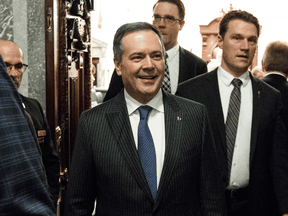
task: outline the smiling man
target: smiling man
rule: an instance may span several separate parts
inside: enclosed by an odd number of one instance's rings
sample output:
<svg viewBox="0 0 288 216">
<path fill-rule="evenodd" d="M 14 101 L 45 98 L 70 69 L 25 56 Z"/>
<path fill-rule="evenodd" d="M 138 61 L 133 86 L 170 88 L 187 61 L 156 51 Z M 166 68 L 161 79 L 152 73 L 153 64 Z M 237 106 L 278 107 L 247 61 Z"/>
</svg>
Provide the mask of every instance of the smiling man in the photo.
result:
<svg viewBox="0 0 288 216">
<path fill-rule="evenodd" d="M 153 7 L 153 16 L 152 18 L 153 26 L 155 26 L 163 37 L 164 45 L 167 54 L 165 75 L 166 77 L 163 83 L 164 90 L 172 94 L 176 92 L 179 84 L 187 80 L 196 76 L 207 72 L 207 67 L 206 62 L 191 52 L 185 49 L 178 44 L 178 36 L 180 32 L 183 28 L 185 24 L 185 8 L 183 2 L 180 0 L 158 0 Z M 109 88 L 104 99 L 106 101 L 112 98 L 118 94 L 123 88 L 123 83 L 121 77 L 118 73 L 117 75 L 116 70 L 113 73 L 109 87 Z"/>
<path fill-rule="evenodd" d="M 84 112 L 80 117 L 69 177 L 65 215 L 91 215 L 95 199 L 97 200 L 96 215 L 131 215 L 136 216 L 153 215 L 157 216 L 194 215 L 225 215 L 225 200 L 220 177 L 218 160 L 208 121 L 205 106 L 170 94 L 160 89 L 164 74 L 164 59 L 165 53 L 160 34 L 153 26 L 147 23 L 140 22 L 122 25 L 116 32 L 113 45 L 115 66 L 118 74 L 122 76 L 124 88 L 118 95 L 109 101 Z"/>
<path fill-rule="evenodd" d="M 260 26 L 256 17 L 246 11 L 236 10 L 226 14 L 220 23 L 219 36 L 219 47 L 223 50 L 221 66 L 209 73 L 187 81 L 180 85 L 177 94 L 181 96 L 205 104 L 208 110 L 213 134 L 221 164 L 223 179 L 229 216 L 267 216 L 283 214 L 288 212 L 288 187 L 287 183 L 288 173 L 288 159 L 287 136 L 281 117 L 282 107 L 280 93 L 276 90 L 260 80 L 253 78 L 248 69 L 254 56 L 260 31 Z"/>
</svg>

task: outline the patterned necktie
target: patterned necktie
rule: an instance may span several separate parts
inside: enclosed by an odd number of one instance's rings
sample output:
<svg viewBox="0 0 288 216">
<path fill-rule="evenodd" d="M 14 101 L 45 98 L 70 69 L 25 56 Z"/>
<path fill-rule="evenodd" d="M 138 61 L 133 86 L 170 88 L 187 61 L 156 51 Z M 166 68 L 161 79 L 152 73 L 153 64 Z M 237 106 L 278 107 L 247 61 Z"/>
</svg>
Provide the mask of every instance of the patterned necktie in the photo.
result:
<svg viewBox="0 0 288 216">
<path fill-rule="evenodd" d="M 169 93 L 171 93 L 171 87 L 170 76 L 169 71 L 168 64 L 167 60 L 168 56 L 166 53 L 165 64 L 165 69 L 164 78 L 162 84 L 162 89 Z"/>
<path fill-rule="evenodd" d="M 149 186 L 153 197 L 155 199 L 157 192 L 157 183 L 156 162 L 156 155 L 153 141 L 149 128 L 147 124 L 148 116 L 150 112 L 153 109 L 149 106 L 140 106 L 138 109 L 140 113 L 140 120 L 138 128 L 138 153 L 140 158 L 141 164 L 143 169 Z"/>
<path fill-rule="evenodd" d="M 233 155 L 236 136 L 238 123 L 240 108 L 241 100 L 241 96 L 240 87 L 242 83 L 243 82 L 239 79 L 234 78 L 231 83 L 235 86 L 231 93 L 230 98 L 228 111 L 226 123 L 226 133 L 227 153 L 227 161 L 228 165 L 227 175 L 228 181 L 230 178 L 232 161 Z"/>
</svg>

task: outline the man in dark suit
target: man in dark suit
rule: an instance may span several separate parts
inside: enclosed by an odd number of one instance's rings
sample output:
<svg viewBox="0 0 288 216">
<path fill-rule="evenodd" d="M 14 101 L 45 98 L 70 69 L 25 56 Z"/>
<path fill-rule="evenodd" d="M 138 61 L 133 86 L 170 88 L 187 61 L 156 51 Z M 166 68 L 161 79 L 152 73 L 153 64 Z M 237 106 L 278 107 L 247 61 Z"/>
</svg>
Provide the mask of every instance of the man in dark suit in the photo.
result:
<svg viewBox="0 0 288 216">
<path fill-rule="evenodd" d="M 41 106 L 37 100 L 30 98 L 24 96 L 20 94 L 25 110 L 29 113 L 31 117 L 36 131 L 38 142 L 40 146 L 42 157 L 43 162 L 45 169 L 51 194 L 54 200 L 55 208 L 56 206 L 59 193 L 59 186 L 60 164 L 59 159 L 56 153 L 55 148 L 51 136 L 51 134 L 47 120 L 44 114 Z M 0 53 L 6 65 L 7 71 L 9 75 L 12 79 L 17 89 L 20 87 L 24 70 L 27 65 L 23 65 L 24 58 L 21 50 L 15 42 L 0 39 Z"/>
<path fill-rule="evenodd" d="M 179 46 L 178 41 L 178 35 L 184 26 L 185 22 L 185 8 L 183 3 L 179 0 L 158 0 L 153 7 L 153 25 L 158 29 L 162 36 L 164 41 L 164 44 L 168 57 L 166 61 L 169 70 L 170 82 L 170 89 L 169 93 L 175 94 L 177 90 L 178 84 L 184 81 L 196 76 L 207 72 L 207 66 L 206 62 L 192 53 L 185 49 Z M 116 96 L 123 88 L 123 84 L 121 76 L 117 76 L 116 70 L 114 70 L 111 79 L 109 87 L 104 99 L 106 101 Z M 167 70 L 164 72 L 167 73 Z"/>
<path fill-rule="evenodd" d="M 269 43 L 266 49 L 262 59 L 262 66 L 265 76 L 262 80 L 275 88 L 280 91 L 282 96 L 283 110 L 283 121 L 285 125 L 288 135 L 288 84 L 287 80 L 288 74 L 288 45 L 286 42 L 277 41 Z"/>
<path fill-rule="evenodd" d="M 0 215 L 10 216 L 19 215 L 56 215 L 56 210 L 50 198 L 48 185 L 40 155 L 39 148 L 33 139 L 24 115 L 24 110 L 22 106 L 20 97 L 12 81 L 7 74 L 4 62 L 0 55 L 0 122 L 1 126 L 0 133 L 0 190 Z"/>
<path fill-rule="evenodd" d="M 211 123 L 212 130 L 222 169 L 222 175 L 225 180 L 223 185 L 226 190 L 226 200 L 229 216 L 267 216 L 278 215 L 278 211 L 282 214 L 288 213 L 288 154 L 287 137 L 281 117 L 282 106 L 280 93 L 276 90 L 260 80 L 252 77 L 248 70 L 256 50 L 260 27 L 258 19 L 248 12 L 237 10 L 226 14 L 220 23 L 219 46 L 223 52 L 221 64 L 218 69 L 187 81 L 179 86 L 177 95 L 202 103 L 207 107 Z"/>
<path fill-rule="evenodd" d="M 154 215 L 214 215 L 225 215 L 224 190 L 219 187 L 222 183 L 219 174 L 218 161 L 205 107 L 200 104 L 172 95 L 160 89 L 164 75 L 164 59 L 165 53 L 160 34 L 151 24 L 141 22 L 125 24 L 118 29 L 115 35 L 113 45 L 115 66 L 118 74 L 123 77 L 124 89 L 116 97 L 81 114 L 79 121 L 78 128 L 69 175 L 65 215 L 91 215 L 95 199 L 97 200 L 96 215 L 131 215 L 135 216 Z M 145 115 L 143 110 L 150 112 L 149 116 Z"/>
</svg>

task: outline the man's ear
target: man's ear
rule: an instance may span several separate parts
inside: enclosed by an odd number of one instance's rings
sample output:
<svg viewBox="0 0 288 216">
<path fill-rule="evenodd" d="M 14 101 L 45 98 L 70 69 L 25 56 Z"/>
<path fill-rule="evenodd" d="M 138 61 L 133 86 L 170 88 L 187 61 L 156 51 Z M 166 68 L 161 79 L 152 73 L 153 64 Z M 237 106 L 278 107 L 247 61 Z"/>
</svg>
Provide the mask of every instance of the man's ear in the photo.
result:
<svg viewBox="0 0 288 216">
<path fill-rule="evenodd" d="M 223 39 L 221 35 L 218 35 L 218 43 L 219 49 L 220 47 L 223 51 Z"/>
<path fill-rule="evenodd" d="M 122 75 L 121 68 L 121 63 L 115 59 L 113 60 L 114 62 L 115 68 L 118 76 L 121 76 Z"/>
<path fill-rule="evenodd" d="M 184 20 L 179 23 L 180 25 L 180 31 L 183 29 L 185 22 Z"/>
</svg>

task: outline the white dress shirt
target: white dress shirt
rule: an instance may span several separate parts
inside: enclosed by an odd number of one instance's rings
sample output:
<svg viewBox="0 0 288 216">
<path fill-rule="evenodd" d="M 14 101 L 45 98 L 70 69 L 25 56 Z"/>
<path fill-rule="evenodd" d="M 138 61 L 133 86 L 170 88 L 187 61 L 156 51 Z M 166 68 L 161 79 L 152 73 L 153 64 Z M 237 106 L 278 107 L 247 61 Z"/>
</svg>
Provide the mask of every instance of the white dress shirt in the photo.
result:
<svg viewBox="0 0 288 216">
<path fill-rule="evenodd" d="M 178 85 L 179 75 L 179 44 L 177 44 L 177 45 L 167 51 L 166 52 L 168 56 L 167 61 L 169 70 L 171 86 L 171 93 L 174 95 L 176 93 Z"/>
<path fill-rule="evenodd" d="M 148 126 L 150 130 L 153 140 L 155 148 L 156 153 L 157 173 L 157 188 L 159 184 L 162 171 L 164 161 L 165 149 L 165 130 L 164 113 L 164 109 L 162 91 L 160 90 L 154 98 L 146 104 L 142 104 L 133 98 L 127 93 L 126 89 L 124 89 L 124 94 L 126 102 L 129 117 L 136 146 L 136 149 L 138 149 L 138 127 L 140 119 L 140 114 L 137 108 L 143 105 L 147 105 L 153 108 L 150 113 L 148 117 Z"/>
<path fill-rule="evenodd" d="M 229 186 L 228 185 L 227 189 L 232 189 L 243 188 L 249 185 L 249 163 L 250 155 L 251 133 L 252 124 L 253 102 L 253 94 L 251 81 L 249 71 L 246 71 L 242 76 L 238 77 L 242 82 L 240 89 L 241 93 L 241 101 L 239 117 L 236 137 L 233 156 Z M 218 81 L 220 94 L 224 118 L 224 122 L 226 122 L 227 115 L 228 111 L 229 103 L 231 93 L 234 87 L 232 83 L 231 83 L 234 78 L 232 75 L 226 72 L 220 65 L 217 72 L 218 77 Z"/>
</svg>

